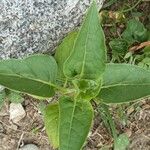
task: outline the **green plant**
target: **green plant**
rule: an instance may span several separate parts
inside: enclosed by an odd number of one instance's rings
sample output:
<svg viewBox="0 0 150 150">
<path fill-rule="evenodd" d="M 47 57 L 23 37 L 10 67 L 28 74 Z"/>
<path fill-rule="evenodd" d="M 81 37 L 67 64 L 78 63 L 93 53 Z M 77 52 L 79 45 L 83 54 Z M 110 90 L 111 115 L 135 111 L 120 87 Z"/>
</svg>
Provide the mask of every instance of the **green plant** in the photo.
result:
<svg viewBox="0 0 150 150">
<path fill-rule="evenodd" d="M 112 51 L 112 60 L 110 61 L 115 62 L 115 61 L 119 62 L 123 62 L 125 61 L 125 57 L 129 54 L 127 53 L 129 48 L 130 47 L 134 44 L 144 42 L 149 41 L 149 32 L 139 20 L 133 19 L 129 19 L 127 23 L 126 28 L 120 36 L 119 38 L 113 38 L 109 43 L 110 48 Z M 145 64 L 147 65 L 148 61 L 149 61 L 147 57 L 145 57 L 145 53 L 143 57 L 146 58 L 144 59 L 141 65 L 142 67 L 144 63 Z M 136 59 L 142 59 L 142 56 L 140 55 L 136 57 L 134 58 Z M 131 54 L 135 53 L 132 50 Z"/>
<path fill-rule="evenodd" d="M 112 116 L 109 109 L 109 105 L 107 105 L 103 103 L 101 103 L 98 108 L 99 114 L 100 112 L 100 117 L 102 118 L 104 125 L 105 125 L 112 136 L 114 140 L 114 145 L 113 143 L 114 150 L 126 150 L 129 144 L 129 139 L 127 135 L 125 133 L 118 135 L 115 124 L 112 118 Z"/>
<path fill-rule="evenodd" d="M 92 120 L 94 116 L 94 112 L 90 100 L 95 98 L 98 101 L 102 103 L 119 103 L 133 101 L 150 95 L 150 71 L 132 65 L 122 64 L 106 64 L 106 50 L 104 34 L 99 21 L 99 16 L 95 2 L 93 2 L 79 31 L 74 31 L 68 35 L 56 50 L 55 59 L 51 56 L 45 55 L 34 55 L 24 59 L 20 60 L 13 59 L 9 60 L 0 61 L 0 84 L 10 89 L 24 93 L 40 99 L 45 99 L 54 96 L 57 91 L 61 95 L 57 102 L 48 105 L 44 110 L 44 120 L 47 134 L 54 148 L 59 148 L 59 150 L 79 150 L 82 148 L 92 124 Z"/>
<path fill-rule="evenodd" d="M 123 39 L 127 41 L 129 44 L 133 44 L 135 42 L 142 42 L 147 40 L 148 38 L 148 32 L 147 30 L 141 22 L 135 19 L 130 19 L 127 23 L 127 27 L 122 34 Z"/>
<path fill-rule="evenodd" d="M 139 55 L 136 55 L 135 57 L 135 61 L 137 64 L 137 65 L 142 67 L 146 69 L 150 69 L 150 46 L 148 46 L 143 49 L 143 54 Z"/>
</svg>

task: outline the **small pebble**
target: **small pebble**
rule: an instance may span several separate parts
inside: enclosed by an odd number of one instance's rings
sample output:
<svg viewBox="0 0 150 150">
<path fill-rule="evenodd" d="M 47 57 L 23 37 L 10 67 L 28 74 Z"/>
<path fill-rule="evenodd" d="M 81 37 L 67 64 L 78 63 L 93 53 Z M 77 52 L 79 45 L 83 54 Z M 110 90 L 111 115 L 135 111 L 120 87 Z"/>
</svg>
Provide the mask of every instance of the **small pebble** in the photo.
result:
<svg viewBox="0 0 150 150">
<path fill-rule="evenodd" d="M 4 90 L 4 87 L 2 86 L 0 86 L 0 92 Z"/>
<path fill-rule="evenodd" d="M 39 148 L 34 144 L 28 144 L 19 149 L 20 150 L 39 150 Z"/>
<path fill-rule="evenodd" d="M 25 117 L 26 113 L 24 109 L 20 103 L 12 103 L 11 102 L 9 111 L 10 115 L 10 119 L 12 122 L 17 124 L 19 121 Z"/>
</svg>

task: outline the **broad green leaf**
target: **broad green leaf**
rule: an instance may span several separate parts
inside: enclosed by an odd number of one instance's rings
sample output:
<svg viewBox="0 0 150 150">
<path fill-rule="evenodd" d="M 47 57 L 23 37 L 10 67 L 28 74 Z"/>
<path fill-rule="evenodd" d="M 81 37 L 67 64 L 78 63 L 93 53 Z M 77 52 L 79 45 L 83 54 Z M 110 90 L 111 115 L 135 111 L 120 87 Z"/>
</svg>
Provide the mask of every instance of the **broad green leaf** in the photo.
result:
<svg viewBox="0 0 150 150">
<path fill-rule="evenodd" d="M 87 15 L 80 29 L 74 42 L 73 48 L 71 53 L 70 55 L 64 63 L 63 69 L 64 75 L 68 78 L 72 79 L 75 86 L 78 90 L 78 98 L 85 99 L 89 100 L 93 98 L 98 94 L 100 90 L 101 80 L 101 76 L 103 73 L 105 69 L 106 54 L 106 50 L 104 34 L 100 24 L 99 16 L 95 2 L 94 1 L 88 11 Z M 92 89 L 88 86 L 92 84 L 94 85 L 94 89 Z M 81 85 L 83 85 L 83 83 L 85 83 L 84 88 L 80 89 Z"/>
<path fill-rule="evenodd" d="M 59 129 L 59 150 L 80 150 L 82 147 L 86 139 L 91 126 L 93 115 L 93 110 L 91 105 L 90 102 L 86 101 L 82 101 L 74 100 L 74 102 L 71 98 L 67 97 L 62 97 L 59 101 L 60 118 Z"/>
<path fill-rule="evenodd" d="M 54 90 L 53 88 L 55 83 L 55 79 L 57 74 L 57 65 L 53 57 L 46 55 L 34 55 L 25 59 L 19 60 L 14 59 L 8 60 L 0 61 L 0 84 L 8 88 L 13 90 L 18 91 L 32 95 L 38 97 L 46 98 L 50 97 L 54 95 Z"/>
<path fill-rule="evenodd" d="M 126 150 L 129 144 L 129 139 L 127 135 L 125 134 L 121 134 L 121 136 L 120 134 L 114 142 L 114 150 Z"/>
<path fill-rule="evenodd" d="M 64 76 L 63 69 L 63 65 L 66 60 L 70 55 L 71 52 L 73 48 L 74 42 L 76 38 L 77 34 L 77 31 L 72 31 L 74 32 L 69 33 L 65 38 L 61 44 L 60 44 L 56 50 L 55 57 L 55 59 L 58 65 L 58 77 L 61 78 L 65 78 Z"/>
<path fill-rule="evenodd" d="M 103 102 L 108 103 L 115 103 L 128 102 L 142 98 L 150 95 L 150 71 L 146 70 L 143 69 L 137 66 L 126 64 L 108 64 L 105 71 L 103 81 L 103 85 L 101 90 L 98 96 Z"/>
<path fill-rule="evenodd" d="M 44 121 L 47 135 L 48 135 L 50 143 L 51 143 L 54 148 L 58 148 L 59 144 L 59 135 L 58 130 L 59 132 L 58 128 L 59 122 L 59 108 L 58 104 L 51 104 L 47 106 L 44 111 Z"/>
<path fill-rule="evenodd" d="M 147 40 L 148 38 L 148 34 L 147 30 L 141 22 L 135 19 L 132 19 L 127 22 L 127 27 L 123 33 L 122 32 L 122 37 L 130 44 L 132 44 L 137 41 L 142 42 Z"/>
<path fill-rule="evenodd" d="M 106 54 L 106 50 L 104 34 L 100 24 L 99 16 L 95 2 L 94 1 L 88 11 L 87 15 L 77 35 L 77 37 L 74 43 L 73 49 L 70 55 L 66 61 L 65 61 L 63 69 L 64 73 L 67 78 L 87 79 L 95 80 L 100 78 L 102 73 L 103 73 L 105 68 Z"/>
</svg>

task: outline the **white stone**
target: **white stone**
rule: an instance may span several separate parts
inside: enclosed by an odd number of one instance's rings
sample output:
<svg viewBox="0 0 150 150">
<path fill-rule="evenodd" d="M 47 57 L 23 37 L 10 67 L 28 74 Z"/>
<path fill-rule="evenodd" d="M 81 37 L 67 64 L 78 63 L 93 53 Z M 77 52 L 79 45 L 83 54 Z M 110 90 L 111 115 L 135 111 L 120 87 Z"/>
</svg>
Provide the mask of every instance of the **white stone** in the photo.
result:
<svg viewBox="0 0 150 150">
<path fill-rule="evenodd" d="M 36 145 L 32 144 L 28 144 L 19 149 L 20 150 L 39 150 L 39 149 Z"/>
<path fill-rule="evenodd" d="M 0 92 L 4 90 L 4 87 L 2 86 L 0 86 Z"/>
<path fill-rule="evenodd" d="M 11 103 L 10 106 L 9 111 L 10 115 L 10 119 L 12 122 L 17 124 L 19 121 L 25 117 L 26 113 L 24 109 L 20 103 Z"/>
</svg>

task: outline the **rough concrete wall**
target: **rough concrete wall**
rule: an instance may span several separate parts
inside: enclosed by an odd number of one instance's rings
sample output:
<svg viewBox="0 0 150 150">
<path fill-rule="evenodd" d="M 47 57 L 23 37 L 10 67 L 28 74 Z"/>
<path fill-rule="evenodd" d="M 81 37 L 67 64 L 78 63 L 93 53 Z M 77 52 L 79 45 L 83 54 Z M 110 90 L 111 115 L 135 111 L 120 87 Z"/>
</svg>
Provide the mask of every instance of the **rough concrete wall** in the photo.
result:
<svg viewBox="0 0 150 150">
<path fill-rule="evenodd" d="M 54 49 L 65 35 L 72 30 L 81 22 L 83 14 L 85 13 L 89 5 L 91 0 L 1 0 L 0 5 L 0 12 L 1 10 L 0 17 L 0 59 L 7 59 L 13 57 L 21 57 L 26 56 L 30 54 L 35 53 L 52 52 Z M 98 6 L 100 10 L 104 0 L 98 0 Z"/>
</svg>

